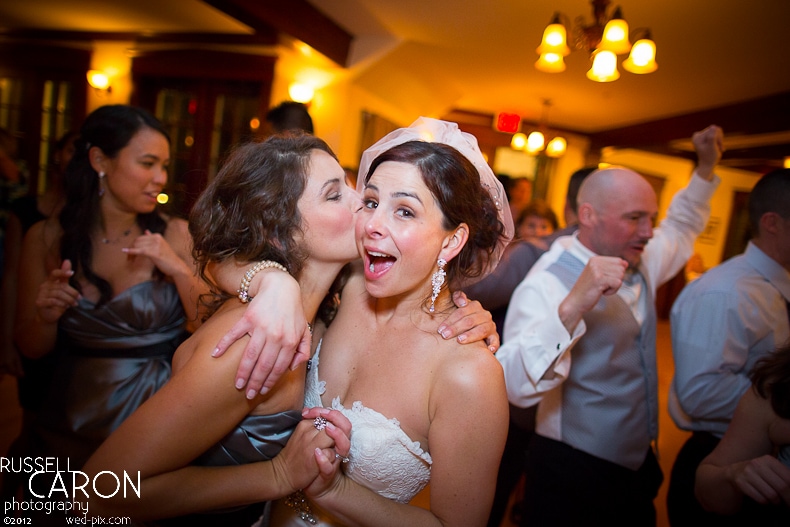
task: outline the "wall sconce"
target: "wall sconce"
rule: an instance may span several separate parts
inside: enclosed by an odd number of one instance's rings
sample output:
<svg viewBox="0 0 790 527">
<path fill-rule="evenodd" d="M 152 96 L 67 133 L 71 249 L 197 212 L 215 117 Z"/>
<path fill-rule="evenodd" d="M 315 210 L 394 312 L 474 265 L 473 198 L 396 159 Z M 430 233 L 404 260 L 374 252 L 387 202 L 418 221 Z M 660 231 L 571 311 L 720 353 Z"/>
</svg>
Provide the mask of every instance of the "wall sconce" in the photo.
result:
<svg viewBox="0 0 790 527">
<path fill-rule="evenodd" d="M 293 82 L 288 89 L 290 98 L 294 101 L 305 104 L 309 104 L 312 100 L 314 96 L 314 88 L 311 86 L 303 83 Z"/>
<path fill-rule="evenodd" d="M 89 70 L 86 75 L 89 85 L 94 88 L 98 92 L 111 93 L 110 77 L 105 72 L 98 70 Z"/>
<path fill-rule="evenodd" d="M 587 72 L 587 77 L 598 82 L 609 82 L 618 79 L 620 75 L 617 69 L 617 55 L 630 54 L 622 66 L 631 73 L 640 74 L 651 73 L 658 68 L 655 60 L 656 48 L 649 29 L 639 28 L 629 34 L 629 28 L 618 5 L 610 17 L 605 12 L 611 0 L 591 0 L 594 22 L 585 25 L 583 17 L 577 17 L 574 29 L 575 47 L 589 52 L 593 60 L 592 68 Z M 563 72 L 566 68 L 562 58 L 571 52 L 566 43 L 566 28 L 561 21 L 561 14 L 557 12 L 544 32 L 542 43 L 537 49 L 539 58 L 535 65 L 536 69 L 551 73 Z M 633 46 L 628 38 L 640 37 Z"/>
</svg>

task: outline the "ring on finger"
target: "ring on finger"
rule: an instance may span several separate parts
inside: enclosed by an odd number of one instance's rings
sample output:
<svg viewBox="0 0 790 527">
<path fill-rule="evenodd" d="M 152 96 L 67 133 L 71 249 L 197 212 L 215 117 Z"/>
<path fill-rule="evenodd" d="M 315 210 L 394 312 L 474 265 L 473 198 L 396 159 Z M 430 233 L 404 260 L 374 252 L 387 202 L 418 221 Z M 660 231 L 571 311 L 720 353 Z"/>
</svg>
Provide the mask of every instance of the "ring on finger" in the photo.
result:
<svg viewBox="0 0 790 527">
<path fill-rule="evenodd" d="M 325 428 L 327 424 L 327 420 L 323 417 L 319 416 L 314 419 L 313 424 L 315 428 L 315 429 L 320 431 L 324 429 Z"/>
<path fill-rule="evenodd" d="M 335 453 L 335 459 L 340 459 L 342 463 L 348 463 L 350 460 L 351 459 L 347 456 L 343 456 L 338 453 Z"/>
</svg>

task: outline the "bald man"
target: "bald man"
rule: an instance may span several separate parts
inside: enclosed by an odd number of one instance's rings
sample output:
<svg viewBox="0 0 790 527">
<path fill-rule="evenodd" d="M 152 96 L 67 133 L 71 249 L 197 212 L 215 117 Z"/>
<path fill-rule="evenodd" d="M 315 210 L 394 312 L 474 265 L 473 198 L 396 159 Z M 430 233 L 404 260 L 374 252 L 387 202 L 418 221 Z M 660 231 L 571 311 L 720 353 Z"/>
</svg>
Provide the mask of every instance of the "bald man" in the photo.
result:
<svg viewBox="0 0 790 527">
<path fill-rule="evenodd" d="M 674 196 L 666 218 L 654 229 L 658 209 L 656 196 L 650 184 L 637 173 L 620 166 L 595 171 L 584 180 L 578 198 L 579 229 L 574 236 L 557 239 L 514 292 L 505 321 L 502 347 L 497 354 L 505 373 L 509 402 L 518 407 L 538 406 L 535 432 L 527 451 L 523 525 L 656 525 L 654 500 L 663 477 L 652 448 L 658 432 L 658 396 L 655 349 L 656 308 L 653 298 L 657 287 L 677 274 L 692 254 L 694 240 L 703 229 L 709 215 L 709 200 L 720 182 L 713 172 L 723 153 L 722 129 L 712 126 L 692 136 L 699 162 L 688 186 Z"/>
</svg>

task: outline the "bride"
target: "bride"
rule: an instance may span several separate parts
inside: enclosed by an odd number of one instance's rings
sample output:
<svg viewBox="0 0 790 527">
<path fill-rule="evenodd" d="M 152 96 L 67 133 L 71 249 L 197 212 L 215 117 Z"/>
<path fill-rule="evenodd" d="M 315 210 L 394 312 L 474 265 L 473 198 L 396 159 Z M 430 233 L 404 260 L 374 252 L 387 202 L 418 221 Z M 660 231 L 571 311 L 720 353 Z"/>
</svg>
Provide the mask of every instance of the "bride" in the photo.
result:
<svg viewBox="0 0 790 527">
<path fill-rule="evenodd" d="M 500 364 L 483 343 L 464 345 L 455 340 L 444 340 L 437 332 L 440 318 L 455 309 L 450 291 L 490 271 L 513 228 L 506 203 L 497 192 L 501 189 L 472 137 L 459 131 L 455 124 L 424 118 L 385 137 L 363 155 L 360 172 L 363 207 L 357 217 L 355 235 L 362 260 L 355 263 L 344 287 L 338 312 L 316 348 L 308 372 L 305 403 L 311 409 L 304 415 L 317 429 L 333 425 L 345 431 L 351 425 L 349 454 L 341 465 L 317 452 L 307 452 L 319 465 L 320 475 L 301 493 L 275 503 L 270 521 L 273 526 L 319 524 L 324 525 L 485 525 L 493 498 L 498 467 L 507 432 L 508 406 Z M 430 510 L 407 504 L 430 481 Z M 266 291 L 257 292 L 251 308 L 265 320 Z"/>
</svg>

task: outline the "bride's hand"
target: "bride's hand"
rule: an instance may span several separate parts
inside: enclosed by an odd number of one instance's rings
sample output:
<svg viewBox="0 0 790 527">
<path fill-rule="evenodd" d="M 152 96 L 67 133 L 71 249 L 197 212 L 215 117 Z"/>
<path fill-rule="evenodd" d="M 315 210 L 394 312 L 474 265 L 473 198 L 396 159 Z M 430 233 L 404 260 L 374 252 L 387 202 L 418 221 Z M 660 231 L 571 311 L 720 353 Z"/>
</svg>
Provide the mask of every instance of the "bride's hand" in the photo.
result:
<svg viewBox="0 0 790 527">
<path fill-rule="evenodd" d="M 350 440 L 351 434 L 351 423 L 348 418 L 339 411 L 328 408 L 320 407 L 304 408 L 302 415 L 305 420 L 311 420 L 317 429 L 324 430 L 329 437 L 334 441 L 334 447 L 336 452 L 340 458 L 347 458 L 351 444 Z"/>
<path fill-rule="evenodd" d="M 479 301 L 469 300 L 463 291 L 455 291 L 452 296 L 454 304 L 459 307 L 444 320 L 437 330 L 446 339 L 457 336 L 459 343 L 470 343 L 480 341 L 485 341 L 490 351 L 494 353 L 499 349 L 500 340 L 490 312 L 484 309 Z"/>
<path fill-rule="evenodd" d="M 342 477 L 341 464 L 349 462 L 350 448 L 351 423 L 343 414 L 337 411 L 323 408 L 314 408 L 302 413 L 306 419 L 318 419 L 322 418 L 326 420 L 325 429 L 328 435 L 335 440 L 334 448 L 315 449 L 314 456 L 319 472 L 317 476 L 312 483 L 303 489 L 306 495 L 313 498 L 321 497 L 340 484 Z"/>
<path fill-rule="evenodd" d="M 321 408 L 303 410 L 304 420 L 299 423 L 283 449 L 273 460 L 275 471 L 283 480 L 284 487 L 293 491 L 306 488 L 320 475 L 321 465 L 316 462 L 315 458 L 319 453 L 329 461 L 342 461 L 342 456 L 335 457 L 335 453 L 348 452 L 350 447 L 350 423 L 339 411 Z"/>
</svg>

